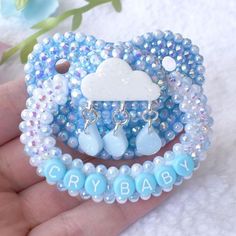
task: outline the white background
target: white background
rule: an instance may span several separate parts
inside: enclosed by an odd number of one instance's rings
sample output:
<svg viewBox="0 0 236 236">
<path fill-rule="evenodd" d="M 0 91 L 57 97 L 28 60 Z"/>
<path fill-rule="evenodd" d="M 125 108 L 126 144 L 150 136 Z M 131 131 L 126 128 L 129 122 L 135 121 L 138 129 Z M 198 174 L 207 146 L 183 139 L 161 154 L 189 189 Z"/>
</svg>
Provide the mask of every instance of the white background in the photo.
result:
<svg viewBox="0 0 236 236">
<path fill-rule="evenodd" d="M 110 41 L 127 40 L 134 36 L 158 29 L 164 30 L 169 29 L 175 32 L 179 32 L 188 37 L 201 48 L 201 52 L 205 58 L 207 80 L 205 84 L 205 90 L 213 109 L 213 114 L 215 119 L 213 144 L 208 158 L 191 180 L 186 182 L 161 206 L 155 209 L 148 215 L 129 228 L 123 235 L 148 236 L 197 236 L 201 235 L 214 236 L 236 236 L 236 230 L 236 111 L 236 101 L 235 97 L 236 87 L 236 0 L 209 0 L 123 0 L 123 13 L 116 13 L 110 5 L 104 5 L 84 15 L 81 31 Z M 31 32 L 27 28 L 22 26 L 14 20 L 8 20 L 0 19 L 0 41 L 14 44 Z M 1 81 L 12 79 L 23 75 L 22 66 L 14 60 L 0 68 L 0 77 Z M 74 0 L 61 1 L 60 12 L 78 5 L 78 1 Z M 66 22 L 55 31 L 65 31 L 69 29 L 69 22 Z"/>
</svg>

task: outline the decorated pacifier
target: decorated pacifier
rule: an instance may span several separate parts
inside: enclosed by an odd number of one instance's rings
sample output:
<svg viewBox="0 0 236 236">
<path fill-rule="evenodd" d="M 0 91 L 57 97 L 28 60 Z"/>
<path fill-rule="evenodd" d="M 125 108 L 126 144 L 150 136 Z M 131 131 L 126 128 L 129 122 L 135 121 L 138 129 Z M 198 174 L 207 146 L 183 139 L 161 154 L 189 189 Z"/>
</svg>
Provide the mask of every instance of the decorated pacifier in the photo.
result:
<svg viewBox="0 0 236 236">
<path fill-rule="evenodd" d="M 124 203 L 128 200 L 135 202 L 140 198 L 145 200 L 153 196 L 159 196 L 162 191 L 170 191 L 174 185 L 179 185 L 183 179 L 190 178 L 194 170 L 198 168 L 200 160 L 205 159 L 206 152 L 210 145 L 211 127 L 213 123 L 206 97 L 203 93 L 202 85 L 204 78 L 203 58 L 200 54 L 197 46 L 192 45 L 191 41 L 169 31 L 163 32 L 158 31 L 145 34 L 127 42 L 111 43 L 78 33 L 55 34 L 52 38 L 47 38 L 35 46 L 25 67 L 27 88 L 29 95 L 26 104 L 26 109 L 22 111 L 22 120 L 19 128 L 22 132 L 21 141 L 25 146 L 25 152 L 29 155 L 31 165 L 36 166 L 38 174 L 45 177 L 48 184 L 55 184 L 60 191 L 67 191 L 72 196 L 80 196 L 85 199 L 91 198 L 96 201 L 115 202 Z M 95 158 L 110 159 L 132 159 L 137 157 L 154 155 L 153 161 L 146 161 L 142 164 L 134 163 L 130 166 L 124 165 L 119 168 L 113 166 L 109 167 L 102 165 L 94 166 L 91 162 L 85 163 L 79 158 L 73 158 L 68 154 L 63 154 L 60 148 L 56 146 L 56 140 L 62 141 L 70 147 Z M 164 157 L 157 156 L 158 151 L 179 135 L 179 143 L 175 144 L 171 150 L 165 152 Z"/>
</svg>

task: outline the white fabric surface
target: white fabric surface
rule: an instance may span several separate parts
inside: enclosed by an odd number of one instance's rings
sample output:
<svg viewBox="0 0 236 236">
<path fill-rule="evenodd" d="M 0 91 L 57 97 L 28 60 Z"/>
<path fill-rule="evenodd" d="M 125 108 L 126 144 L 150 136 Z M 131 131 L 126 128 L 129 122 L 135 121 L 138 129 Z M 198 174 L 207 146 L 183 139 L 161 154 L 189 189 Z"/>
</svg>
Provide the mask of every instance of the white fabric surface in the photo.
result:
<svg viewBox="0 0 236 236">
<path fill-rule="evenodd" d="M 215 121 L 213 144 L 207 159 L 191 179 L 178 188 L 168 200 L 145 217 L 137 222 L 121 235 L 126 236 L 130 235 L 141 236 L 197 236 L 201 235 L 214 236 L 236 236 L 236 188 L 235 179 L 236 160 L 235 156 L 236 148 L 236 102 L 235 98 L 236 86 L 236 49 L 235 45 L 236 31 L 236 0 L 225 1 L 219 0 L 138 0 L 134 1 L 123 0 L 123 13 L 115 13 L 110 5 L 100 7 L 85 15 L 80 30 L 85 33 L 94 35 L 101 38 L 112 41 L 129 39 L 133 36 L 157 29 L 169 29 L 175 32 L 180 32 L 186 37 L 191 38 L 194 43 L 200 46 L 201 52 L 205 58 L 207 80 L 205 84 L 205 90 L 212 108 Z M 9 43 L 15 43 L 31 32 L 26 28 L 20 28 L 18 23 L 12 26 L 12 22 L 0 19 L 0 40 Z M 21 65 L 11 62 L 0 68 L 0 73 L 5 75 L 6 80 L 23 74 Z M 76 0 L 62 2 L 60 11 L 78 5 Z M 56 31 L 68 31 L 67 22 L 59 27 Z"/>
</svg>

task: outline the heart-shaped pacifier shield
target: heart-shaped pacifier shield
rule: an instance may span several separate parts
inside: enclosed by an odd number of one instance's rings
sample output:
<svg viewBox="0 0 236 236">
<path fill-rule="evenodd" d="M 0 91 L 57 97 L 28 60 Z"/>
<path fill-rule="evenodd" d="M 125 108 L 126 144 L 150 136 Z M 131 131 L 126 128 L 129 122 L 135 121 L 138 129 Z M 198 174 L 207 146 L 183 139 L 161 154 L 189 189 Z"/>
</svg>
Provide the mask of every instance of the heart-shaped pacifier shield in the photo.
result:
<svg viewBox="0 0 236 236">
<path fill-rule="evenodd" d="M 64 90 L 63 94 L 67 94 L 68 98 L 66 105 L 62 105 L 54 116 L 54 120 L 51 126 L 54 135 L 71 147 L 87 154 L 105 159 L 111 158 L 116 159 L 131 159 L 137 156 L 154 154 L 163 146 L 175 138 L 183 129 L 184 124 L 188 118 L 180 110 L 178 105 L 180 97 L 176 96 L 171 97 L 168 93 L 167 77 L 175 80 L 176 75 L 186 76 L 192 79 L 193 83 L 202 85 L 204 78 L 203 58 L 199 53 L 198 47 L 192 45 L 190 39 L 185 39 L 179 34 L 174 34 L 169 31 L 163 32 L 157 31 L 152 33 L 148 33 L 126 42 L 111 43 L 78 33 L 55 34 L 52 38 L 47 38 L 35 46 L 25 67 L 28 93 L 32 94 L 35 88 L 41 87 L 44 81 L 52 80 L 55 88 L 62 86 Z M 63 97 L 57 94 L 57 104 L 63 104 Z"/>
<path fill-rule="evenodd" d="M 19 140 L 24 144 L 24 150 L 30 158 L 30 164 L 37 167 L 37 173 L 45 178 L 48 184 L 55 184 L 60 191 L 67 191 L 72 196 L 79 196 L 83 199 L 91 198 L 97 202 L 104 201 L 109 204 L 115 202 L 124 203 L 128 200 L 135 203 L 139 199 L 147 200 L 152 196 L 158 197 L 163 192 L 169 192 L 174 186 L 182 183 L 183 179 L 190 178 L 199 165 L 199 161 L 203 160 L 210 145 L 213 120 L 202 88 L 204 68 L 202 64 L 203 60 L 197 46 L 192 45 L 191 41 L 169 31 L 163 32 L 158 31 L 145 34 L 127 42 L 111 43 L 77 33 L 56 34 L 51 38 L 44 39 L 41 43 L 35 46 L 25 67 L 27 87 L 29 95 L 26 103 L 26 107 L 21 114 L 23 120 L 19 126 L 22 133 Z M 87 162 L 79 153 L 77 157 L 73 157 L 68 153 L 64 153 L 61 148 L 57 145 L 56 138 L 60 139 L 70 147 L 92 156 L 107 159 L 112 158 L 116 160 L 123 158 L 128 159 L 156 154 L 162 147 L 175 138 L 179 133 L 179 142 L 161 156 L 154 156 L 153 160 L 146 160 L 142 163 L 132 161 L 131 165 L 124 164 L 119 167 L 115 166 L 95 165 L 91 162 Z"/>
</svg>

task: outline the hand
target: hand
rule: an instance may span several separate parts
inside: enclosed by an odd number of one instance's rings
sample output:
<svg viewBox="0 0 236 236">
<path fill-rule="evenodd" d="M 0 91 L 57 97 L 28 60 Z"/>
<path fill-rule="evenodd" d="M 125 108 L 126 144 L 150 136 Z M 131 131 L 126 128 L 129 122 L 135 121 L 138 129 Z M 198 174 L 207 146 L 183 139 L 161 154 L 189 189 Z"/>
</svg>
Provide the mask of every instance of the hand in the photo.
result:
<svg viewBox="0 0 236 236">
<path fill-rule="evenodd" d="M 26 235 L 35 236 L 67 236 L 77 236 L 81 235 L 96 236 L 109 236 L 118 235 L 126 228 L 154 208 L 161 204 L 168 194 L 164 193 L 159 198 L 153 197 L 146 201 L 140 200 L 136 203 L 117 204 L 95 203 L 91 200 L 86 201 L 79 198 L 70 197 L 67 193 L 58 191 L 55 186 L 51 186 L 46 183 L 44 179 L 36 175 L 35 169 L 28 164 L 28 157 L 25 156 L 22 145 L 19 140 L 20 133 L 18 127 L 21 119 L 20 114 L 21 110 L 25 108 L 25 101 L 27 96 L 25 86 L 23 80 L 16 80 L 0 86 L 0 128 L 1 132 L 0 139 L 0 227 L 2 236 L 22 236 Z M 96 160 L 96 163 L 103 163 L 108 166 L 115 163 L 118 167 L 123 162 Z M 148 158 L 140 158 L 141 162 Z M 165 149 L 170 148 L 171 144 L 165 147 Z M 89 160 L 95 162 L 94 157 Z M 126 161 L 129 165 L 133 161 Z"/>
</svg>

